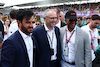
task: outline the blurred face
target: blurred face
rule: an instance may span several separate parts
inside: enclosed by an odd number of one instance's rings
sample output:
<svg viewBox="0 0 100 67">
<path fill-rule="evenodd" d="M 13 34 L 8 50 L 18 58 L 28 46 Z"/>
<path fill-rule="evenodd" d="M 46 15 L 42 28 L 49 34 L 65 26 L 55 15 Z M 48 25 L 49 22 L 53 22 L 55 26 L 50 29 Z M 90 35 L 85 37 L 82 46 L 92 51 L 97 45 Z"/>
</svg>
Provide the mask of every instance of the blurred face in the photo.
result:
<svg viewBox="0 0 100 67">
<path fill-rule="evenodd" d="M 40 22 L 36 22 L 35 25 L 38 26 L 42 24 Z"/>
<path fill-rule="evenodd" d="M 82 20 L 78 19 L 77 18 L 77 23 L 80 24 L 82 23 Z"/>
<path fill-rule="evenodd" d="M 77 23 L 76 24 L 77 20 L 76 18 L 73 19 L 67 19 L 65 20 L 68 26 L 68 29 L 73 30 Z"/>
<path fill-rule="evenodd" d="M 51 11 L 49 11 L 48 14 L 48 16 L 44 18 L 46 26 L 49 28 L 52 28 L 56 25 L 57 21 L 57 14 L 55 12 Z"/>
<path fill-rule="evenodd" d="M 64 19 L 64 17 L 60 12 L 60 14 L 59 18 L 62 23 Z"/>
<path fill-rule="evenodd" d="M 57 9 L 55 8 L 53 9 L 57 14 L 57 18 L 58 16 L 57 24 L 59 21 L 60 16 L 60 12 L 58 13 L 57 13 Z"/>
<path fill-rule="evenodd" d="M 83 20 L 86 20 L 86 17 L 84 17 Z"/>
<path fill-rule="evenodd" d="M 97 28 L 99 26 L 100 22 L 100 20 L 92 20 L 92 26 L 93 28 Z"/>
<path fill-rule="evenodd" d="M 4 21 L 5 25 L 7 25 L 7 27 L 10 23 L 9 19 L 6 19 L 5 23 Z"/>
<path fill-rule="evenodd" d="M 23 18 L 22 24 L 20 21 L 18 22 L 20 30 L 27 35 L 33 32 L 33 25 L 34 21 L 33 20 L 33 16 L 28 20 L 25 19 L 27 18 Z"/>
<path fill-rule="evenodd" d="M 87 24 L 90 23 L 90 19 L 87 19 L 86 22 Z"/>
</svg>

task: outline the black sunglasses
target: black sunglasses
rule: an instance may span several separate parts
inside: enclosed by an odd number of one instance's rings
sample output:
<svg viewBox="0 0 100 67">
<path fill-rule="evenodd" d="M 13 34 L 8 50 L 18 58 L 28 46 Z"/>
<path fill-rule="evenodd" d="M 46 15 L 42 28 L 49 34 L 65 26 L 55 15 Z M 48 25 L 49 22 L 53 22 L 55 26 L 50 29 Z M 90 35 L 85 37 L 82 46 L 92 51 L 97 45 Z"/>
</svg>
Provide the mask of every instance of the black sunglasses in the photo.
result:
<svg viewBox="0 0 100 67">
<path fill-rule="evenodd" d="M 35 25 L 39 25 L 41 24 L 37 24 Z"/>
<path fill-rule="evenodd" d="M 77 22 L 77 19 L 69 19 L 70 22 L 74 21 Z"/>
<path fill-rule="evenodd" d="M 60 15 L 59 17 L 61 17 Z"/>
</svg>

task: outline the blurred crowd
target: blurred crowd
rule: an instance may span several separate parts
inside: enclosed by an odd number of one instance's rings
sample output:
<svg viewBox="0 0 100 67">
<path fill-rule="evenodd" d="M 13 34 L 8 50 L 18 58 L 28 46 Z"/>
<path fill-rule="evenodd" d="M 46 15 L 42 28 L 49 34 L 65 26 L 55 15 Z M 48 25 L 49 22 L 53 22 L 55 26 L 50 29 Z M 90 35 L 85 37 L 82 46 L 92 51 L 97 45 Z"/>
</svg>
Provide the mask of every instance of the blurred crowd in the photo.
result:
<svg viewBox="0 0 100 67">
<path fill-rule="evenodd" d="M 59 7 L 61 9 L 61 11 L 67 11 L 67 10 L 75 10 L 75 11 L 86 11 L 87 10 L 87 11 L 100 10 L 100 2 L 97 3 L 86 3 L 86 4 L 82 4 L 80 5 L 80 4 L 72 4 L 72 5 L 67 5 L 65 4 L 65 5 L 57 5 L 57 6 L 55 6 L 55 7 Z M 34 12 L 41 12 L 49 8 L 52 8 L 52 6 L 51 7 L 36 7 L 36 8 L 31 8 Z M 54 6 L 53 7 L 54 7 Z"/>
<path fill-rule="evenodd" d="M 59 67 L 56 65 L 58 64 L 59 65 L 58 61 L 61 60 L 62 66 L 63 67 L 67 67 L 67 63 L 69 67 L 81 67 L 82 64 L 82 67 L 91 67 L 91 60 L 94 65 L 96 64 L 95 60 L 100 58 L 100 57 L 96 56 L 100 53 L 100 51 L 96 52 L 99 49 L 100 49 L 100 40 L 100 16 L 98 15 L 93 15 L 90 17 L 85 17 L 87 16 L 81 17 L 77 17 L 77 15 L 75 11 L 79 11 L 79 5 L 66 5 L 62 6 L 59 6 L 59 8 L 55 7 L 51 7 L 53 8 L 51 9 L 43 8 L 43 10 L 41 9 L 40 8 L 35 10 L 34 8 L 32 11 L 25 10 L 11 10 L 8 15 L 4 15 L 3 12 L 0 12 L 0 54 L 1 52 L 0 58 L 2 66 L 4 65 L 3 62 L 6 62 L 3 60 L 5 60 L 9 67 L 9 61 L 10 61 L 12 65 L 14 61 L 15 65 L 17 64 L 16 60 L 21 60 L 21 58 L 17 53 L 17 49 L 19 54 L 22 55 L 23 55 L 23 49 L 20 53 L 21 48 L 20 45 L 19 47 L 20 42 L 16 40 L 18 40 L 16 34 L 18 34 L 18 30 L 22 35 L 22 32 L 25 33 L 26 38 L 22 40 L 23 42 L 24 40 L 25 44 L 31 44 L 31 47 L 27 46 L 24 48 L 27 48 L 28 54 L 32 53 L 29 51 L 34 51 L 30 49 L 34 48 L 34 45 L 32 47 L 32 43 L 37 44 L 39 45 L 37 46 L 35 46 L 36 52 L 38 52 L 36 59 L 39 60 L 35 62 L 38 62 L 38 66 L 35 67 L 39 67 L 39 63 L 40 65 L 40 67 L 44 66 L 45 67 Z M 91 6 L 89 9 L 89 4 L 84 4 L 80 5 L 82 6 L 81 9 L 82 11 L 90 9 L 91 10 L 99 10 L 100 6 L 98 3 L 91 4 Z M 7 52 L 4 50 L 5 48 L 12 49 L 12 50 L 13 51 L 9 51 L 8 55 L 10 56 L 11 55 L 10 59 L 13 58 L 17 58 L 13 60 L 5 59 L 8 56 L 5 54 L 3 54 Z M 75 46 L 70 46 L 70 45 L 74 45 L 76 40 L 78 40 L 77 43 L 78 46 L 77 51 L 79 52 L 74 52 L 76 47 Z M 39 12 L 40 11 L 44 11 L 44 13 L 43 17 L 42 17 L 37 13 L 35 12 Z M 46 42 L 47 44 L 46 40 L 41 38 L 41 36 L 45 38 L 46 37 L 48 41 L 48 44 L 50 44 L 50 46 L 45 45 Z M 30 59 L 29 57 L 30 64 L 32 65 L 33 60 L 32 56 L 28 56 L 32 58 Z M 32 42 L 31 37 L 27 37 L 28 36 L 30 36 L 30 33 L 33 33 L 33 40 Z M 64 51 L 68 52 L 67 50 L 73 51 L 68 53 L 70 54 L 67 56 L 66 57 L 67 53 L 64 53 Z M 66 50 L 62 50 L 62 53 L 58 52 L 61 50 L 60 48 L 65 49 L 64 48 L 68 47 Z M 64 15 L 63 11 L 67 11 L 65 10 L 70 10 L 65 14 Z M 51 65 L 55 65 L 53 66 L 49 66 L 49 61 L 47 60 L 50 60 Z M 61 46 L 57 46 L 58 45 L 61 45 L 59 44 L 66 46 L 63 48 Z M 17 44 L 17 46 L 20 50 L 18 50 L 15 45 Z M 9 44 L 10 48 L 5 45 Z M 2 45 L 4 45 L 3 48 L 3 52 L 1 49 L 2 49 Z M 13 49 L 12 48 L 12 44 L 14 44 L 14 45 Z M 33 10 L 35 13 L 31 14 Z M 65 31 L 66 29 L 66 33 L 62 33 Z M 18 57 L 15 57 L 16 53 Z M 48 58 L 49 55 L 52 58 Z M 62 59 L 59 59 L 59 57 L 62 57 Z M 52 46 L 52 44 L 55 45 L 57 45 L 55 46 Z M 47 10 L 45 12 L 44 9 L 45 9 Z M 44 35 L 47 33 L 47 36 Z M 40 52 L 37 50 L 40 49 Z M 29 12 L 29 16 L 28 14 L 27 12 Z M 77 36 L 77 32 L 79 33 Z M 67 42 L 67 38 L 69 38 L 68 40 Z M 15 43 L 14 43 L 14 39 L 15 39 Z M 58 38 L 61 37 L 62 39 Z M 66 58 L 67 60 L 63 59 Z M 80 37 L 79 38 L 79 39 L 76 38 Z M 35 42 L 36 39 L 37 42 Z M 68 44 L 68 46 L 65 45 Z M 51 49 L 52 47 L 54 48 L 52 49 Z M 50 48 L 50 52 L 49 49 L 49 47 Z M 9 53 L 11 53 L 13 54 L 9 54 Z M 76 57 L 77 59 L 77 60 L 75 59 Z M 41 18 L 43 19 L 42 21 Z M 26 21 L 28 22 L 23 22 Z M 17 38 L 13 38 L 14 37 L 15 37 Z M 54 37 L 54 42 L 53 40 Z M 29 38 L 29 43 L 28 41 Z M 79 57 L 80 59 L 77 58 Z M 23 61 L 24 63 L 24 61 L 22 58 Z M 43 63 L 40 62 L 42 61 Z M 74 62 L 69 62 L 72 61 Z M 56 63 L 57 61 L 57 64 L 55 64 Z M 20 64 L 19 66 L 21 67 Z M 25 66 L 28 67 L 30 66 Z M 68 29 L 67 27 L 68 25 Z M 42 30 L 42 34 L 41 32 Z M 75 30 L 75 34 L 74 32 Z M 53 35 L 52 33 L 53 31 Z M 61 32 L 61 36 L 60 34 Z M 71 36 L 69 36 L 70 34 Z M 20 37 L 19 39 L 21 39 Z M 66 43 L 65 41 L 66 39 Z M 61 44 L 60 42 L 61 40 Z M 11 45 L 10 43 L 11 41 Z M 51 54 L 52 52 L 52 56 Z M 57 53 L 57 57 L 56 55 Z M 21 57 L 23 58 L 25 57 Z M 30 67 L 32 67 L 31 65 Z M 27 13 L 24 13 L 25 12 Z M 80 31 L 77 31 L 78 30 Z M 72 37 L 72 40 L 71 38 Z M 98 49 L 97 48 L 98 46 Z M 45 50 L 46 49 L 48 50 Z M 12 53 L 13 52 L 15 53 Z M 22 51 L 22 54 L 21 53 Z M 46 54 L 48 55 L 45 55 Z M 60 56 L 61 55 L 63 56 Z M 2 57 L 3 56 L 5 57 Z M 72 57 L 73 56 L 75 57 Z M 38 59 L 37 58 L 38 56 Z M 45 59 L 46 58 L 48 59 Z M 98 61 L 99 63 L 99 60 Z M 100 63 L 99 64 L 100 66 Z M 65 63 L 65 66 L 64 65 Z"/>
</svg>

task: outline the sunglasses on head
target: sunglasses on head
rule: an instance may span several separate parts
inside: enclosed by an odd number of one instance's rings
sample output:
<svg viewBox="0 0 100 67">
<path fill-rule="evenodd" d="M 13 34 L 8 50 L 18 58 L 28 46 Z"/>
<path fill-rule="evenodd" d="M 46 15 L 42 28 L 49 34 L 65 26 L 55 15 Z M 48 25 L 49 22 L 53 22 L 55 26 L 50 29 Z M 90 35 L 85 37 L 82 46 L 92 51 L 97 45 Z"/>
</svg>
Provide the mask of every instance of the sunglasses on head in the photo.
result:
<svg viewBox="0 0 100 67">
<path fill-rule="evenodd" d="M 77 22 L 77 19 L 69 19 L 70 22 L 74 22 L 73 21 Z"/>
</svg>

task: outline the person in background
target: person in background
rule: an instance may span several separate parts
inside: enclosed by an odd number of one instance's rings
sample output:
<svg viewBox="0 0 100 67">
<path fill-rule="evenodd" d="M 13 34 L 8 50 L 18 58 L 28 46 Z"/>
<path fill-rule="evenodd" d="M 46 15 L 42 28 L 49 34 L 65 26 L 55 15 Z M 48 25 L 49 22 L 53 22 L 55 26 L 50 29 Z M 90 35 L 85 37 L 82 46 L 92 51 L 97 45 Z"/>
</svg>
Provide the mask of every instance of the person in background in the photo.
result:
<svg viewBox="0 0 100 67">
<path fill-rule="evenodd" d="M 40 20 L 39 20 L 35 22 L 36 27 L 43 24 L 42 23 Z"/>
<path fill-rule="evenodd" d="M 35 21 L 41 21 L 41 17 L 38 15 L 35 16 Z"/>
<path fill-rule="evenodd" d="M 90 23 L 91 18 L 89 17 L 87 17 L 86 20 L 86 25 Z"/>
<path fill-rule="evenodd" d="M 60 14 L 59 18 L 61 22 L 61 27 L 62 27 L 66 25 L 64 19 L 64 13 L 61 11 L 60 10 Z"/>
<path fill-rule="evenodd" d="M 16 19 L 16 12 L 17 14 L 18 10 L 11 10 L 9 14 L 9 18 L 11 22 L 8 32 L 7 36 L 8 35 L 9 38 L 15 31 L 19 30 L 18 29 L 18 25 Z"/>
<path fill-rule="evenodd" d="M 4 13 L 0 11 L 0 20 L 4 25 L 4 22 L 2 20 L 3 14 Z"/>
<path fill-rule="evenodd" d="M 2 20 L 3 14 L 4 13 L 0 11 L 0 32 L 2 35 L 4 39 L 4 25 L 3 27 L 4 22 Z"/>
<path fill-rule="evenodd" d="M 85 31 L 87 33 L 88 33 L 90 43 L 91 42 L 90 46 L 91 44 L 91 50 L 92 62 L 95 58 L 94 50 L 95 52 L 97 45 L 98 47 L 98 38 L 97 40 L 98 36 L 98 32 L 97 27 L 100 23 L 100 16 L 96 14 L 94 15 L 92 15 L 90 22 L 88 25 L 82 27 L 81 29 Z"/>
<path fill-rule="evenodd" d="M 52 8 L 57 14 L 57 19 L 58 17 L 56 26 L 59 28 L 61 28 L 61 24 L 60 17 L 60 9 L 58 7 L 54 7 Z"/>
<path fill-rule="evenodd" d="M 1 52 L 3 41 L 3 37 L 1 32 L 0 35 L 0 63 L 1 61 Z"/>
<path fill-rule="evenodd" d="M 82 23 L 82 17 L 78 17 L 77 20 L 77 24 L 75 24 L 79 27 L 81 27 L 85 25 L 83 24 Z"/>
<path fill-rule="evenodd" d="M 98 27 L 97 26 L 99 36 L 100 36 L 100 23 Z M 100 39 L 100 38 L 99 38 L 99 39 Z"/>
<path fill-rule="evenodd" d="M 0 32 L 0 50 L 2 48 L 2 44 L 3 40 L 2 34 Z M 1 53 L 0 52 L 0 54 L 1 54 Z"/>
<path fill-rule="evenodd" d="M 39 13 L 35 13 L 35 16 L 39 15 L 37 14 Z"/>
<path fill-rule="evenodd" d="M 55 11 L 51 9 L 48 9 L 44 11 L 44 16 L 43 16 L 45 23 L 44 24 L 37 27 L 33 29 L 33 35 L 37 41 L 38 42 L 39 50 L 40 51 L 39 56 L 37 56 L 36 62 L 38 66 L 36 67 L 60 67 L 60 63 L 61 55 L 60 57 L 61 53 L 61 49 L 60 40 L 59 36 L 60 36 L 59 28 L 55 26 L 57 22 L 57 15 Z"/>
<path fill-rule="evenodd" d="M 42 22 L 41 19 L 42 18 L 38 15 L 36 15 L 35 18 L 35 23 L 33 25 L 34 29 L 37 25 L 36 24 L 37 21 Z M 40 24 L 41 24 L 41 23 L 40 22 Z"/>
<path fill-rule="evenodd" d="M 86 25 L 86 16 L 84 16 L 82 21 L 82 25 Z"/>
<path fill-rule="evenodd" d="M 37 43 L 34 37 L 35 36 L 31 36 L 33 29 L 33 12 L 28 10 L 19 10 L 16 15 L 16 21 L 17 19 L 19 29 L 6 40 L 4 42 L 2 47 L 1 58 L 1 63 L 0 67 L 38 67 L 33 63 L 35 63 L 34 58 L 35 60 L 34 56 L 34 52 L 37 50 L 34 50 L 38 47 L 37 46 L 36 47 Z"/>
<path fill-rule="evenodd" d="M 3 41 L 5 41 L 8 37 L 7 33 L 8 33 L 9 26 L 10 22 L 8 18 L 8 16 L 3 16 L 2 20 L 4 23 L 4 37 Z"/>
<path fill-rule="evenodd" d="M 80 28 L 76 26 L 77 20 L 77 16 L 75 11 L 71 10 L 69 10 L 65 15 L 65 20 L 67 24 L 67 25 L 61 28 L 60 29 L 60 39 L 62 47 L 61 50 L 62 48 L 62 54 L 61 67 L 92 67 L 91 51 L 91 47 L 89 39 L 88 34 L 80 29 Z"/>
</svg>

